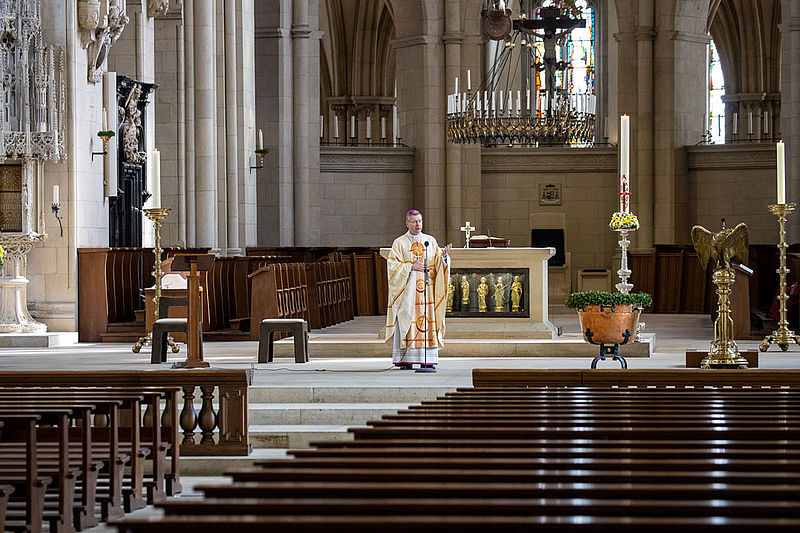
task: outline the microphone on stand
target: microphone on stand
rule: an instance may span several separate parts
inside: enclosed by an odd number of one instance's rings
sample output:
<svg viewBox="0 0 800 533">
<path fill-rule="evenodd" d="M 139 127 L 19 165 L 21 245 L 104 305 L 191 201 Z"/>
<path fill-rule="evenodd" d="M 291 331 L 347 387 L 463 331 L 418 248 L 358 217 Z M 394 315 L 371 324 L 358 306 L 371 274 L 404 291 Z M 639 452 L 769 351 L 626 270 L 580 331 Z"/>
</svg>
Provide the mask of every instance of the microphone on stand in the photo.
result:
<svg viewBox="0 0 800 533">
<path fill-rule="evenodd" d="M 424 241 L 425 251 L 423 258 L 424 285 L 423 300 L 423 320 L 425 325 L 424 346 L 424 364 L 415 372 L 422 373 L 435 373 L 436 369 L 433 367 L 428 367 L 427 361 L 428 337 L 428 331 L 429 325 L 427 319 L 427 291 L 429 276 L 428 277 L 427 254 L 427 250 L 429 245 L 429 241 Z"/>
</svg>

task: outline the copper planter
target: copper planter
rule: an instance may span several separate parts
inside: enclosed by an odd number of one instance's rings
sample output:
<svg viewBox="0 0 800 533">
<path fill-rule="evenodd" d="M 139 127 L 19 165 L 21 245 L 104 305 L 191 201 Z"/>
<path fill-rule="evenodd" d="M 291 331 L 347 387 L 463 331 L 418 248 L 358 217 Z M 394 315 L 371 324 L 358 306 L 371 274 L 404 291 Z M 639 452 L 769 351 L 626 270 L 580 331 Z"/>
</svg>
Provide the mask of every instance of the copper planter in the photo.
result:
<svg viewBox="0 0 800 533">
<path fill-rule="evenodd" d="M 623 334 L 628 330 L 628 335 L 632 336 L 636 334 L 640 314 L 642 309 L 633 305 L 601 305 L 593 305 L 582 309 L 578 309 L 581 331 L 586 341 L 596 344 L 622 344 L 627 341 Z M 592 334 L 587 337 L 587 330 Z"/>
</svg>

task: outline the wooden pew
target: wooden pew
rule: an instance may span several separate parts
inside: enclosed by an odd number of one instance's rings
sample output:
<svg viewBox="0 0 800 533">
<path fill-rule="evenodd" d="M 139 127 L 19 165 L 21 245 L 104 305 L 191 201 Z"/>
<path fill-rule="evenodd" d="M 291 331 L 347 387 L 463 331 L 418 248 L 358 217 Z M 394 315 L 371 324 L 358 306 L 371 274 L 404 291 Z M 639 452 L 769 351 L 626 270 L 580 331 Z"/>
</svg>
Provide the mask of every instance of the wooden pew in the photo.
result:
<svg viewBox="0 0 800 533">
<path fill-rule="evenodd" d="M 547 387 L 492 387 L 460 390 L 371 423 L 371 427 L 350 429 L 356 440 L 326 444 L 317 450 L 295 451 L 295 459 L 259 461 L 254 469 L 232 470 L 233 484 L 201 486 L 205 500 L 164 503 L 165 517 L 145 521 L 126 519 L 119 524 L 121 531 L 166 531 L 167 527 L 209 532 L 223 522 L 244 532 L 290 524 L 293 531 L 354 529 L 379 531 L 407 529 L 430 531 L 573 531 L 629 531 L 706 530 L 743 531 L 756 526 L 787 531 L 800 526 L 800 484 L 792 473 L 800 464 L 799 390 L 784 387 L 784 377 L 769 384 L 769 375 L 753 373 L 750 382 L 738 375 L 736 388 L 706 388 L 714 377 L 654 375 L 627 371 L 626 387 L 658 381 L 662 387 L 613 388 L 610 375 L 588 387 L 579 385 L 587 376 L 564 375 L 565 380 L 580 386 L 557 385 L 550 375 Z"/>
</svg>

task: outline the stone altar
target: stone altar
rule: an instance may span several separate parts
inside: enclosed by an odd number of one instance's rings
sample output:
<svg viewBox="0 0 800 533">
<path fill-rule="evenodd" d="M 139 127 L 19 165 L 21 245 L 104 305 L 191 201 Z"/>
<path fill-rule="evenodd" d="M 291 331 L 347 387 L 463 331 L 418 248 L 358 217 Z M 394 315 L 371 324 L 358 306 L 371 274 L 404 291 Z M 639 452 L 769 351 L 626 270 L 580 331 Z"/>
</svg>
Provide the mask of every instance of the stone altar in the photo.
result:
<svg viewBox="0 0 800 533">
<path fill-rule="evenodd" d="M 528 273 L 528 293 L 526 298 L 527 312 L 518 317 L 508 313 L 498 316 L 487 313 L 485 317 L 477 315 L 466 317 L 447 316 L 445 339 L 554 339 L 557 335 L 557 328 L 549 321 L 548 308 L 548 259 L 555 254 L 555 248 L 518 248 L 484 248 L 476 249 L 454 248 L 450 250 L 451 268 L 498 269 L 525 269 Z M 386 259 L 391 248 L 381 248 L 381 255 Z M 476 287 L 470 289 L 475 292 Z"/>
</svg>

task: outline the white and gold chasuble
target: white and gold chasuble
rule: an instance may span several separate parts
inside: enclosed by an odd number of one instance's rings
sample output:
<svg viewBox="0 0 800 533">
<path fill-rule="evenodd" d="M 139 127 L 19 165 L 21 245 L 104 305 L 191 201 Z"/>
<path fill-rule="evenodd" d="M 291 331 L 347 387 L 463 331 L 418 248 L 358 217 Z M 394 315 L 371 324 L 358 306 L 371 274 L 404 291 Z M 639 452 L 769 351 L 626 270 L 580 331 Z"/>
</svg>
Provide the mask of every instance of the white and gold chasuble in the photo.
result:
<svg viewBox="0 0 800 533">
<path fill-rule="evenodd" d="M 444 256 L 436 241 L 432 236 L 420 232 L 417 237 L 407 233 L 395 239 L 388 258 L 389 298 L 387 313 L 386 340 L 393 339 L 393 363 L 417 363 L 438 364 L 438 349 L 443 346 L 443 340 L 445 333 L 445 317 L 447 290 L 450 269 L 448 257 Z M 424 273 L 411 270 L 415 259 L 426 256 L 429 271 L 427 295 L 425 293 Z M 427 304 L 427 312 L 423 312 Z M 425 242 L 429 243 L 426 250 Z"/>
</svg>

